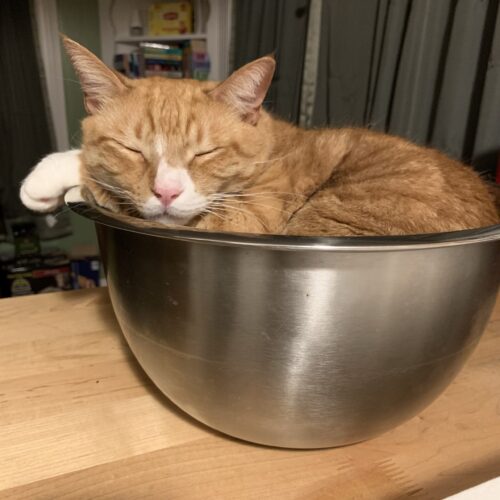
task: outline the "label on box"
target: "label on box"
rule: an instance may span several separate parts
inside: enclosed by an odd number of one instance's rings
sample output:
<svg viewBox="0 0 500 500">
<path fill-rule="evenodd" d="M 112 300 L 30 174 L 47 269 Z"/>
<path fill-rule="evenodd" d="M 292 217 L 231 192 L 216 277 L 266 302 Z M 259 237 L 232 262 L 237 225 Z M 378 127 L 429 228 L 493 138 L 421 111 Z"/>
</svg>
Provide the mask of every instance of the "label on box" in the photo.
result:
<svg viewBox="0 0 500 500">
<path fill-rule="evenodd" d="M 180 1 L 178 2 L 164 2 L 152 4 L 149 9 L 149 35 L 158 36 L 172 34 L 185 34 L 193 32 L 193 23 L 192 6 L 190 2 L 186 1 Z"/>
</svg>

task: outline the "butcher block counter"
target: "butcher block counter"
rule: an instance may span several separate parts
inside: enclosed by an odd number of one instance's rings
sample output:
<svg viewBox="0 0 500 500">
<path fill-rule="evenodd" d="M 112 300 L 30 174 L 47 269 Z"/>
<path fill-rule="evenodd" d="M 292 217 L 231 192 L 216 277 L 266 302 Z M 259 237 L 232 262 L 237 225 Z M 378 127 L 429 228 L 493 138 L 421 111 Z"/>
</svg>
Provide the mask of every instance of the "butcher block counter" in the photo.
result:
<svg viewBox="0 0 500 500">
<path fill-rule="evenodd" d="M 497 306 L 479 346 L 453 384 L 423 413 L 390 432 L 367 442 L 335 449 L 304 451 L 273 449 L 238 441 L 211 430 L 180 411 L 153 386 L 131 355 L 117 324 L 105 288 L 0 300 L 0 499 L 94 499 L 98 498 L 131 499 L 351 499 L 442 498 L 500 475 L 500 302 Z"/>
</svg>

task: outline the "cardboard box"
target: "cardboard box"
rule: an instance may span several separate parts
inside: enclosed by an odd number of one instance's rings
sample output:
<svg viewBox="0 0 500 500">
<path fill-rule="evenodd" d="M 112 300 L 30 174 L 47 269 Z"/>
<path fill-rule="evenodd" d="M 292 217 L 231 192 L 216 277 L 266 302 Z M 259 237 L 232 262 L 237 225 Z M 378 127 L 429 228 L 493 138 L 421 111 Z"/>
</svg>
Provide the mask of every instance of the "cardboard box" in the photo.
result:
<svg viewBox="0 0 500 500">
<path fill-rule="evenodd" d="M 176 2 L 164 2 L 152 4 L 149 8 L 149 34 L 156 36 L 176 34 L 187 34 L 193 32 L 193 11 L 191 2 L 187 1 L 180 1 Z"/>
<path fill-rule="evenodd" d="M 100 272 L 101 268 L 99 259 L 96 257 L 88 257 L 86 258 L 76 259 L 71 261 L 71 274 L 72 284 L 74 289 L 91 288 L 98 287 L 100 284 Z"/>
<path fill-rule="evenodd" d="M 49 257 L 40 257 L 20 259 L 2 264 L 1 290 L 2 289 L 1 295 L 5 297 L 9 297 L 59 291 L 72 289 L 69 262 L 64 256 L 51 256 Z"/>
</svg>

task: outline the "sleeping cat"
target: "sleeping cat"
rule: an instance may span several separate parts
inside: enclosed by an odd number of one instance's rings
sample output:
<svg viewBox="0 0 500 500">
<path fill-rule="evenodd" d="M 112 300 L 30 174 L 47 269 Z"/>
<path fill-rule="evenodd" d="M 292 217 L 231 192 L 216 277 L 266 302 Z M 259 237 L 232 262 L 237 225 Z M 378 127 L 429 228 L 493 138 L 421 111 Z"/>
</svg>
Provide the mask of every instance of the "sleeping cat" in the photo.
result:
<svg viewBox="0 0 500 500">
<path fill-rule="evenodd" d="M 221 83 L 166 79 L 159 77 L 131 80 L 111 70 L 84 47 L 66 38 L 64 43 L 81 82 L 88 116 L 82 121 L 83 137 L 82 149 L 48 156 L 39 163 L 21 185 L 21 199 L 28 208 L 47 212 L 62 203 L 62 196 L 70 187 L 80 186 L 76 197 L 114 212 L 168 224 L 185 225 L 208 230 L 304 235 L 385 235 L 427 233 L 465 229 L 498 224 L 499 216 L 487 187 L 474 171 L 434 150 L 418 146 L 400 138 L 356 128 L 305 130 L 275 118 L 261 108 L 274 73 L 275 61 L 268 55 L 242 67 Z"/>
</svg>

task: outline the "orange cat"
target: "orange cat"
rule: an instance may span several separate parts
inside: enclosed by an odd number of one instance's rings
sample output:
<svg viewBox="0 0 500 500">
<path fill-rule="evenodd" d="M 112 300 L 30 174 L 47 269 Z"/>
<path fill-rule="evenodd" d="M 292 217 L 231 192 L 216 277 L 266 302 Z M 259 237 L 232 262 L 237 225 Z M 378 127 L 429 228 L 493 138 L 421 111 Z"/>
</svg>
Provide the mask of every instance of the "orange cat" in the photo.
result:
<svg viewBox="0 0 500 500">
<path fill-rule="evenodd" d="M 158 78 L 130 80 L 109 69 L 90 52 L 75 42 L 65 38 L 64 43 L 81 81 L 88 117 L 83 120 L 83 150 L 52 155 L 42 160 L 23 183 L 21 197 L 27 206 L 36 210 L 49 210 L 61 203 L 61 197 L 68 188 L 79 185 L 83 199 L 113 211 L 168 224 L 188 225 L 208 230 L 305 235 L 377 235 L 425 233 L 458 230 L 496 224 L 500 221 L 493 200 L 486 186 L 473 170 L 432 149 L 421 147 L 399 138 L 356 128 L 304 130 L 274 118 L 261 108 L 275 69 L 274 58 L 267 56 L 246 65 L 220 84 Z"/>
</svg>

